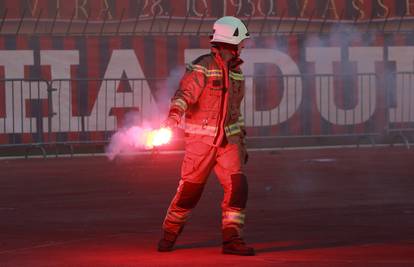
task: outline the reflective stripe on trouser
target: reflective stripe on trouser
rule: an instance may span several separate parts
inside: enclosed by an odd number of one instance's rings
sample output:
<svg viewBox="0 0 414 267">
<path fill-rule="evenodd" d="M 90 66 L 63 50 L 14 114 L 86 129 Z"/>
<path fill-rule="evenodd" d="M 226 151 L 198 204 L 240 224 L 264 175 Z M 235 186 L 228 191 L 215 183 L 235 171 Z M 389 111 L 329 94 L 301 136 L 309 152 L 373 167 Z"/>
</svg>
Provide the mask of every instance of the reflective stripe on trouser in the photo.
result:
<svg viewBox="0 0 414 267">
<path fill-rule="evenodd" d="M 186 143 L 186 152 L 182 163 L 181 178 L 177 191 L 168 209 L 163 225 L 163 230 L 173 233 L 180 233 L 190 215 L 191 210 L 195 207 L 200 197 L 207 179 L 211 171 L 214 170 L 224 190 L 224 197 L 222 203 L 222 228 L 232 227 L 236 229 L 241 235 L 241 231 L 244 224 L 245 211 L 245 207 L 247 199 L 247 182 L 242 172 L 243 166 L 243 154 L 240 144 L 228 144 L 224 147 L 213 147 L 199 141 L 191 141 Z"/>
</svg>

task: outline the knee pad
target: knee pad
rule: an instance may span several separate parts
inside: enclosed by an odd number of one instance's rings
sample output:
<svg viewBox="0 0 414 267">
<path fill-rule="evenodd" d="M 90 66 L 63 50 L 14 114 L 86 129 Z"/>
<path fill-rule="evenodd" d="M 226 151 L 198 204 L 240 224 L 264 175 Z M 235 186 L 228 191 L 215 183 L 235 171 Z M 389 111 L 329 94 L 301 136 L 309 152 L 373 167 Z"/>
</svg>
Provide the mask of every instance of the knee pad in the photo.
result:
<svg viewBox="0 0 414 267">
<path fill-rule="evenodd" d="M 247 177 L 244 175 L 240 173 L 236 174 L 231 175 L 232 187 L 230 200 L 229 205 L 231 207 L 240 208 L 245 209 L 248 196 L 248 188 Z"/>
<path fill-rule="evenodd" d="M 186 182 L 184 182 L 181 191 L 181 193 L 178 200 L 177 205 L 178 206 L 184 209 L 191 209 L 195 207 L 199 200 L 203 191 L 204 185 L 205 184 Z"/>
</svg>

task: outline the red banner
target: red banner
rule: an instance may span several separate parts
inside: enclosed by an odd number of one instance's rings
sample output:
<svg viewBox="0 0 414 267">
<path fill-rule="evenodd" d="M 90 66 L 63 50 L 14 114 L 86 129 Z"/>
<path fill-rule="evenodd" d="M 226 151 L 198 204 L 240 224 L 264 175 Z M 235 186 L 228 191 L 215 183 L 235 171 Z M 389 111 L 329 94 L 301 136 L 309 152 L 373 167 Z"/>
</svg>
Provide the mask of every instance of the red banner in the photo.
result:
<svg viewBox="0 0 414 267">
<path fill-rule="evenodd" d="M 110 20 L 129 19 L 134 19 L 138 16 L 143 17 L 165 16 L 184 17 L 204 17 L 215 18 L 227 15 L 231 15 L 243 18 L 250 17 L 272 17 L 324 19 L 363 20 L 392 17 L 414 16 L 414 0 L 351 0 L 347 1 L 339 0 L 226 0 L 222 1 L 202 0 L 177 0 L 173 1 L 161 0 L 78 0 L 71 1 L 55 0 L 33 0 L 23 1 L 5 0 L 0 2 L 0 13 L 10 19 L 20 18 L 25 11 L 25 17 L 59 19 L 67 20 L 72 18 L 76 20 L 99 20 L 106 19 Z"/>
<path fill-rule="evenodd" d="M 83 139 L 92 140 L 104 139 L 119 126 L 126 112 L 134 110 L 141 114 L 140 122 L 160 117 L 168 106 L 168 100 L 177 88 L 179 80 L 185 69 L 185 63 L 194 60 L 198 55 L 208 52 L 209 45 L 208 38 L 191 36 L 187 37 L 148 36 L 142 37 L 42 37 L 6 36 L 0 38 L 0 110 L 0 143 L 22 143 L 40 139 L 57 140 Z M 414 95 L 404 81 L 395 76 L 393 72 L 414 72 L 414 36 L 407 34 L 386 35 L 369 33 L 339 34 L 328 36 L 297 35 L 256 38 L 249 43 L 242 54 L 246 86 L 246 96 L 242 109 L 250 135 L 299 136 L 371 133 L 381 132 L 386 126 L 387 114 L 396 115 L 391 119 L 396 123 L 412 123 L 414 109 L 410 108 L 414 100 L 403 96 Z M 21 81 L 20 79 L 40 79 L 45 81 Z M 402 112 L 409 115 L 398 116 Z"/>
</svg>

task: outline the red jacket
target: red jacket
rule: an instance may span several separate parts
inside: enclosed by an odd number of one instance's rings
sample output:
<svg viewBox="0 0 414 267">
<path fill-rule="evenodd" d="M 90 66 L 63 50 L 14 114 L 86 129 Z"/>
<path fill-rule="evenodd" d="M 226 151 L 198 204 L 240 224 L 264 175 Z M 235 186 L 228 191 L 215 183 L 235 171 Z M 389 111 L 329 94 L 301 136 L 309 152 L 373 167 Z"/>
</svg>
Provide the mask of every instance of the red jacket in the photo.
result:
<svg viewBox="0 0 414 267">
<path fill-rule="evenodd" d="M 205 143 L 216 146 L 220 145 L 225 137 L 231 143 L 244 143 L 244 121 L 241 115 L 240 108 L 241 102 L 244 96 L 244 78 L 240 68 L 243 61 L 238 58 L 234 59 L 228 54 L 231 52 L 224 50 L 219 51 L 216 47 L 212 47 L 211 53 L 201 56 L 188 65 L 186 72 L 181 80 L 179 88 L 172 99 L 170 113 L 175 113 L 180 119 L 185 113 L 185 131 L 187 136 L 200 137 Z M 232 58 L 228 60 L 225 58 Z"/>
</svg>

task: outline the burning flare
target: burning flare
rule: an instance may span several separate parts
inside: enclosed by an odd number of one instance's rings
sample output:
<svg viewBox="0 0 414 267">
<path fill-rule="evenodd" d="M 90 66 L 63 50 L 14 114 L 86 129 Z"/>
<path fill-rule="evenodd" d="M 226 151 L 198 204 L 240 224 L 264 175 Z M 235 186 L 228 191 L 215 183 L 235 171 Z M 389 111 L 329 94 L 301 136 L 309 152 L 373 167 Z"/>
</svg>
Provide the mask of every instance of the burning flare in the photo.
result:
<svg viewBox="0 0 414 267">
<path fill-rule="evenodd" d="M 109 159 L 112 160 L 118 155 L 124 153 L 131 153 L 136 152 L 136 149 L 149 149 L 166 144 L 170 142 L 172 138 L 172 129 L 163 127 L 159 129 L 145 128 L 137 126 L 134 126 L 129 128 L 123 128 L 117 131 L 111 138 L 110 144 L 106 148 L 106 154 Z"/>
<path fill-rule="evenodd" d="M 151 149 L 158 146 L 164 145 L 169 143 L 172 137 L 172 132 L 170 128 L 164 127 L 163 128 L 152 130 L 148 132 L 146 137 L 145 148 L 147 149 Z"/>
</svg>

